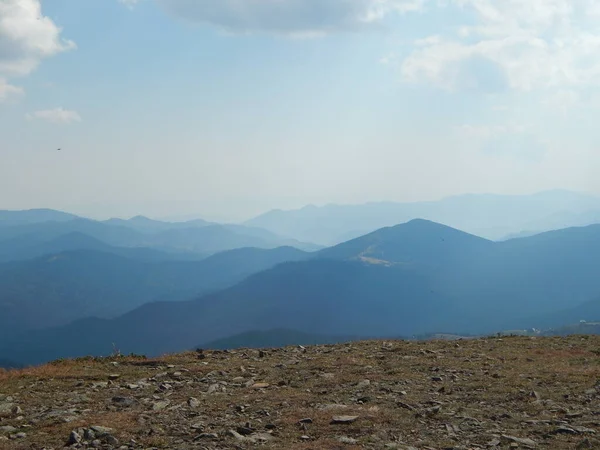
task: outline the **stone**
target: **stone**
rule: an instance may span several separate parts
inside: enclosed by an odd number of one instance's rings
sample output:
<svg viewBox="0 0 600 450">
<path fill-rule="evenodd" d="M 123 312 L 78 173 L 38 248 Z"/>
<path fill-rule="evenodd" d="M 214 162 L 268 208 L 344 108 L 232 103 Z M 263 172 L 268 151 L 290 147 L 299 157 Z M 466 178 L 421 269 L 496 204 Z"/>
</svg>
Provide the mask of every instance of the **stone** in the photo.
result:
<svg viewBox="0 0 600 450">
<path fill-rule="evenodd" d="M 218 435 L 215 433 L 202 433 L 196 437 L 195 440 L 201 440 L 199 439 L 210 440 L 218 440 Z"/>
<path fill-rule="evenodd" d="M 9 417 L 13 416 L 13 409 L 17 406 L 13 403 L 0 403 L 0 418 Z"/>
<path fill-rule="evenodd" d="M 193 397 L 192 397 L 188 399 L 188 406 L 190 406 L 192 408 L 197 408 L 201 405 L 200 404 L 199 400 Z"/>
<path fill-rule="evenodd" d="M 114 446 L 118 445 L 119 443 L 118 439 L 112 435 L 110 434 L 103 436 L 102 440 L 108 444 Z"/>
<path fill-rule="evenodd" d="M 310 418 L 304 418 L 299 420 L 299 423 L 304 424 L 312 424 L 313 422 L 314 421 Z"/>
<path fill-rule="evenodd" d="M 248 436 L 252 434 L 255 430 L 252 429 L 248 427 L 238 427 L 237 426 L 236 431 L 243 436 Z"/>
<path fill-rule="evenodd" d="M 70 434 L 66 445 L 69 446 L 78 444 L 82 441 L 82 437 L 81 436 L 77 431 L 73 430 Z"/>
<path fill-rule="evenodd" d="M 15 433 L 17 430 L 18 429 L 12 426 L 0 426 L 0 434 Z"/>
<path fill-rule="evenodd" d="M 364 389 L 370 386 L 370 380 L 367 379 L 362 381 L 357 384 L 356 388 L 360 390 L 363 389 Z"/>
<path fill-rule="evenodd" d="M 269 387 L 270 385 L 267 383 L 256 383 L 252 385 L 253 390 L 254 389 L 264 389 Z"/>
<path fill-rule="evenodd" d="M 577 450 L 588 449 L 592 449 L 593 447 L 593 446 L 590 440 L 586 438 L 577 444 L 576 448 Z"/>
<path fill-rule="evenodd" d="M 246 437 L 233 430 L 229 430 L 227 434 L 235 438 L 240 441 L 245 441 L 246 439 Z"/>
<path fill-rule="evenodd" d="M 120 378 L 120 375 L 119 374 L 109 374 L 108 376 L 109 380 L 118 380 L 116 379 Z"/>
<path fill-rule="evenodd" d="M 509 435 L 502 435 L 502 438 L 507 441 L 512 443 L 516 443 L 518 445 L 522 445 L 529 448 L 533 448 L 537 446 L 537 443 L 531 439 L 527 438 L 521 438 Z"/>
<path fill-rule="evenodd" d="M 358 441 L 356 439 L 345 436 L 342 436 L 338 438 L 339 442 L 343 443 L 344 444 L 354 445 L 357 444 Z"/>
<path fill-rule="evenodd" d="M 228 435 L 232 436 L 237 440 L 242 442 L 257 443 L 262 442 L 266 442 L 273 439 L 273 436 L 267 433 L 256 433 L 249 436 L 244 436 L 236 431 L 234 430 L 229 430 Z"/>
<path fill-rule="evenodd" d="M 96 435 L 101 436 L 106 434 L 110 434 L 114 432 L 115 431 L 111 428 L 102 426 L 95 425 L 90 427 L 90 428 Z"/>
<path fill-rule="evenodd" d="M 360 416 L 333 416 L 331 423 L 332 424 L 347 424 L 355 422 L 359 417 Z"/>
<path fill-rule="evenodd" d="M 554 433 L 559 434 L 578 434 L 578 431 L 566 426 L 558 426 L 554 431 Z"/>
<path fill-rule="evenodd" d="M 116 404 L 117 406 L 124 407 L 128 407 L 133 406 L 136 402 L 133 398 L 117 396 L 112 398 L 112 403 Z"/>
<path fill-rule="evenodd" d="M 160 411 L 165 409 L 166 408 L 170 405 L 170 401 L 168 400 L 161 400 L 163 401 L 158 401 L 153 404 L 152 409 L 155 411 Z"/>
<path fill-rule="evenodd" d="M 96 439 L 96 434 L 93 430 L 89 429 L 87 429 L 83 431 L 83 439 L 89 441 Z"/>
</svg>

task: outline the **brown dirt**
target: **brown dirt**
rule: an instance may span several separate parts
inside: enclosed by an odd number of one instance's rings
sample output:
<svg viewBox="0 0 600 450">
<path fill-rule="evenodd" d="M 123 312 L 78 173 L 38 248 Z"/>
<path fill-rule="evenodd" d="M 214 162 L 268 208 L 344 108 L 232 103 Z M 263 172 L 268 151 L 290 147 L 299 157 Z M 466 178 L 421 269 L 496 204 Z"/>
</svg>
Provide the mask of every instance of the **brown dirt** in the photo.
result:
<svg viewBox="0 0 600 450">
<path fill-rule="evenodd" d="M 0 372 L 0 405 L 13 404 L 13 409 L 0 418 L 0 449 L 56 449 L 65 447 L 71 431 L 96 426 L 108 427 L 119 443 L 101 437 L 94 444 L 100 448 L 229 449 L 233 448 L 308 449 L 479 449 L 537 448 L 554 449 L 600 448 L 600 336 L 576 336 L 565 338 L 506 337 L 474 340 L 417 342 L 399 341 L 377 341 L 312 347 L 222 352 L 205 351 L 201 360 L 196 351 L 152 360 L 124 357 L 62 361 L 20 371 Z M 331 424 L 332 418 L 339 415 L 359 417 L 348 424 Z M 87 448 L 93 444 L 82 438 L 74 448 Z"/>
</svg>

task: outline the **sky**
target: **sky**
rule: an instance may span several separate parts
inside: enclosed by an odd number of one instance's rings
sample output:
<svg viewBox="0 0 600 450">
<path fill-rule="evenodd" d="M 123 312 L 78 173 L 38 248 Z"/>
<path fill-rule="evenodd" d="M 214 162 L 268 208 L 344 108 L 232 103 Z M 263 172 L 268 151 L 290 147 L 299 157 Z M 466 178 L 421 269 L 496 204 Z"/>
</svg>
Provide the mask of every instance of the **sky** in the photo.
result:
<svg viewBox="0 0 600 450">
<path fill-rule="evenodd" d="M 141 215 L 159 218 L 203 217 L 214 220 L 243 220 L 273 208 L 289 209 L 311 204 L 430 200 L 463 193 L 525 194 L 550 189 L 568 189 L 600 194 L 600 129 L 596 123 L 600 108 L 600 0 L 284 0 L 0 0 L 0 209 L 54 208 L 98 218 Z"/>
</svg>

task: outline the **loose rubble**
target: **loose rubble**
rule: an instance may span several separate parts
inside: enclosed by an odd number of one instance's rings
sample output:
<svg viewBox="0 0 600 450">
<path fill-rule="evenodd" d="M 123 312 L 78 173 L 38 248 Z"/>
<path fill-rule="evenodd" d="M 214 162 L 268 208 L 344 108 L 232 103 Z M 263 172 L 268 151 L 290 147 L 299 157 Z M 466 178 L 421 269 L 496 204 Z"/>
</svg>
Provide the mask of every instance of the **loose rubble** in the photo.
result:
<svg viewBox="0 0 600 450">
<path fill-rule="evenodd" d="M 89 358 L 59 362 L 20 371 L 0 372 L 0 449 L 209 449 L 390 449 L 413 450 L 600 449 L 600 336 L 561 338 L 494 338 L 448 342 L 382 341 L 277 349 L 221 351 L 202 350 L 153 360 L 139 357 Z"/>
</svg>

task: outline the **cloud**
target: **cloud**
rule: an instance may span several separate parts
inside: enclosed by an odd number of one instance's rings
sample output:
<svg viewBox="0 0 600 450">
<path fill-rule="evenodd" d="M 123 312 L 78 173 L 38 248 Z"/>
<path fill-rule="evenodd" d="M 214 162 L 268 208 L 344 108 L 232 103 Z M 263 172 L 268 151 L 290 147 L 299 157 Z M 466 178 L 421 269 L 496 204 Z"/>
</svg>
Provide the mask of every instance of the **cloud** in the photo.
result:
<svg viewBox="0 0 600 450">
<path fill-rule="evenodd" d="M 401 73 L 405 80 L 415 82 L 429 82 L 447 90 L 461 90 L 475 86 L 484 90 L 493 90 L 504 88 L 526 91 L 543 88 L 575 88 L 585 86 L 600 86 L 600 61 L 597 57 L 600 51 L 600 30 L 597 26 L 600 15 L 600 1 L 594 0 L 447 0 L 442 8 L 448 8 L 447 14 L 462 15 L 464 22 L 445 35 L 415 41 L 413 51 L 401 62 Z M 472 81 L 466 86 L 462 84 L 467 73 Z"/>
<path fill-rule="evenodd" d="M 119 2 L 123 4 L 130 9 L 134 9 L 132 8 L 141 0 L 119 0 Z"/>
<path fill-rule="evenodd" d="M 61 107 L 56 108 L 48 110 L 40 110 L 26 116 L 27 118 L 31 120 L 35 119 L 42 120 L 52 123 L 59 124 L 69 124 L 75 122 L 80 122 L 82 121 L 81 117 L 78 112 L 71 110 L 66 110 Z"/>
<path fill-rule="evenodd" d="M 4 77 L 4 92 L 15 93 L 15 87 L 7 84 L 6 79 L 11 77 L 28 75 L 39 65 L 42 60 L 62 52 L 70 50 L 76 47 L 74 42 L 61 38 L 61 29 L 49 18 L 42 15 L 40 0 L 0 0 L 0 77 Z"/>
<path fill-rule="evenodd" d="M 11 85 L 4 79 L 0 77 L 0 103 L 1 103 L 15 97 L 23 94 L 24 90 L 20 87 Z"/>
<path fill-rule="evenodd" d="M 191 21 L 212 25 L 233 33 L 255 33 L 260 32 L 292 36 L 316 36 L 338 31 L 350 31 L 370 28 L 377 25 L 384 17 L 393 12 L 403 13 L 421 9 L 426 0 L 157 0 L 166 10 L 175 15 Z"/>
</svg>

